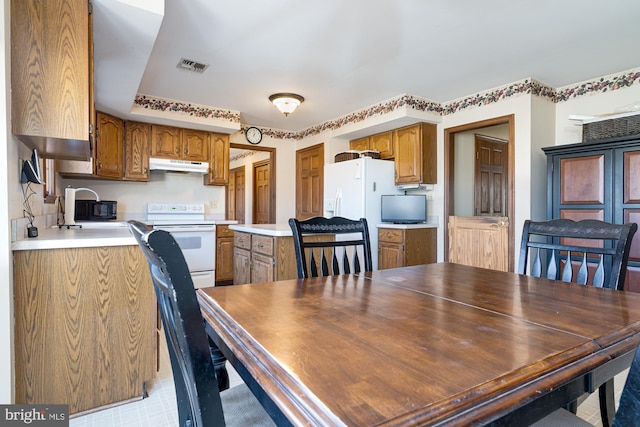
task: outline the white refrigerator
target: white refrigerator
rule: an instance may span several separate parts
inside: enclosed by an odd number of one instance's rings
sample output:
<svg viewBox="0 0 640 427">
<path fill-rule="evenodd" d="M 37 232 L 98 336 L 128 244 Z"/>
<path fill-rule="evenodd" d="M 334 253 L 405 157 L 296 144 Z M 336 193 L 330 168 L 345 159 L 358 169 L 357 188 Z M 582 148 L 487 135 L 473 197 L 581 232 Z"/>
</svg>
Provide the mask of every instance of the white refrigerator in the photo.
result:
<svg viewBox="0 0 640 427">
<path fill-rule="evenodd" d="M 388 194 L 399 194 L 394 181 L 394 161 L 374 159 L 369 157 L 364 157 L 356 159 L 324 165 L 324 217 L 340 216 L 350 219 L 357 220 L 363 217 L 367 219 L 371 244 L 373 269 L 377 271 L 378 261 L 378 233 L 377 226 L 381 221 L 381 195 Z"/>
</svg>

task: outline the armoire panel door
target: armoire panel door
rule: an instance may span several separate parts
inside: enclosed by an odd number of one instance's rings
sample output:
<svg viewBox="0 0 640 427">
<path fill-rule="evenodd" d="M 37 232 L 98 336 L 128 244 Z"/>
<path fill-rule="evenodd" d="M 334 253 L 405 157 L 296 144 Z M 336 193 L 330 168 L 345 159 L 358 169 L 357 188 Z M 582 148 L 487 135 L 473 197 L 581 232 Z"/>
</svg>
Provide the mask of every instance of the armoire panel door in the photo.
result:
<svg viewBox="0 0 640 427">
<path fill-rule="evenodd" d="M 603 204 L 605 196 L 605 158 L 604 154 L 579 157 L 569 157 L 560 159 L 560 204 Z"/>
<path fill-rule="evenodd" d="M 640 150 L 626 151 L 623 155 L 624 159 L 623 166 L 623 203 L 627 204 L 628 203 L 640 204 Z"/>
</svg>

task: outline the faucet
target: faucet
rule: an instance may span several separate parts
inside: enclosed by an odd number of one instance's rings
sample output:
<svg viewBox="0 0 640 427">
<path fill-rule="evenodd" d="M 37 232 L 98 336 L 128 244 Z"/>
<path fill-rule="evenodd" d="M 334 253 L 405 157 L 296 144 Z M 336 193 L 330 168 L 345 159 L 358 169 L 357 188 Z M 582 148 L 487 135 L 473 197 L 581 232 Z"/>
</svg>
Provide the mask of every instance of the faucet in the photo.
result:
<svg viewBox="0 0 640 427">
<path fill-rule="evenodd" d="M 75 225 L 75 197 L 77 192 L 82 190 L 92 192 L 95 196 L 97 201 L 101 201 L 98 195 L 95 191 L 88 188 L 80 188 L 74 189 L 69 186 L 65 188 L 65 204 L 64 221 L 64 225 Z"/>
</svg>

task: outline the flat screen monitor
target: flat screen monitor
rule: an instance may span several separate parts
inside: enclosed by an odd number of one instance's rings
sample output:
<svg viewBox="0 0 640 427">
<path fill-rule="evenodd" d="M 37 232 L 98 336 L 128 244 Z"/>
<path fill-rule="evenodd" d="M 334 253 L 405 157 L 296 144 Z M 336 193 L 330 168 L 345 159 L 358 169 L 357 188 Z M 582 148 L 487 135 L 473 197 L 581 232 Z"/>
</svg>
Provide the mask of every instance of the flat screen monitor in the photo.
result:
<svg viewBox="0 0 640 427">
<path fill-rule="evenodd" d="M 407 224 L 422 223 L 426 222 L 426 195 L 423 194 L 419 195 L 381 195 L 381 222 Z"/>
</svg>

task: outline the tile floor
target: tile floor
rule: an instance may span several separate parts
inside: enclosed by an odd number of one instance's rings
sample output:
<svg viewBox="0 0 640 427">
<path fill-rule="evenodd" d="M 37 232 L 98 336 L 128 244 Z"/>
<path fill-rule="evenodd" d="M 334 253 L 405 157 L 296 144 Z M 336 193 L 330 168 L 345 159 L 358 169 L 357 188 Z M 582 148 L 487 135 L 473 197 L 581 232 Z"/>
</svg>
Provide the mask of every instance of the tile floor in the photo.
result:
<svg viewBox="0 0 640 427">
<path fill-rule="evenodd" d="M 160 369 L 156 376 L 149 386 L 149 394 L 148 398 L 81 416 L 70 419 L 70 427 L 170 427 L 178 425 L 176 402 L 170 363 L 166 345 L 163 339 L 160 348 Z M 597 427 L 602 427 L 599 411 L 598 394 L 594 393 L 578 407 L 578 415 Z M 615 378 L 616 400 L 619 398 L 627 373 L 626 370 Z M 243 381 L 227 362 L 231 386 L 237 385 Z"/>
</svg>

